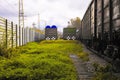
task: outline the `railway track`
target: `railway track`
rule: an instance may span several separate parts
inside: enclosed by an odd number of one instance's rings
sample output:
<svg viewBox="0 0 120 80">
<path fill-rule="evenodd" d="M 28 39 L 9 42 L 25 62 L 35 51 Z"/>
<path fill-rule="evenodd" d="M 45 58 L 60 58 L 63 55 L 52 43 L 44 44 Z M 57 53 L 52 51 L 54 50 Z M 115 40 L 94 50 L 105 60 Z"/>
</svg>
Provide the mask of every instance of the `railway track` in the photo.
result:
<svg viewBox="0 0 120 80">
<path fill-rule="evenodd" d="M 90 63 L 84 63 L 81 59 L 77 58 L 79 57 L 75 55 L 70 55 L 71 60 L 72 59 L 77 71 L 78 75 L 78 80 L 91 80 L 93 76 L 94 69 L 92 68 L 90 67 L 92 67 Z"/>
<path fill-rule="evenodd" d="M 116 63 L 116 65 L 120 63 L 120 60 L 112 61 L 114 60 L 104 55 L 99 54 L 98 52 L 90 48 L 88 48 L 89 50 L 95 54 L 103 59 L 107 62 L 110 63 L 114 68 Z M 120 65 L 119 65 L 115 67 L 118 69 L 113 71 L 116 71 L 114 72 L 120 73 L 120 68 L 119 70 Z"/>
<path fill-rule="evenodd" d="M 99 64 L 101 66 L 108 66 L 106 65 L 110 64 L 110 62 L 102 56 L 96 55 L 97 53 L 96 52 L 91 50 L 85 47 L 87 46 L 83 45 L 83 51 L 89 53 L 89 61 L 85 62 L 83 61 L 79 58 L 78 57 L 77 55 L 70 55 L 70 57 L 73 61 L 74 64 L 76 68 L 76 70 L 78 74 L 78 80 L 90 80 L 94 78 L 95 74 L 93 73 L 95 73 L 95 69 L 93 65 L 95 63 Z M 113 75 L 117 76 L 119 79 L 120 73 L 117 73 L 113 72 Z"/>
</svg>

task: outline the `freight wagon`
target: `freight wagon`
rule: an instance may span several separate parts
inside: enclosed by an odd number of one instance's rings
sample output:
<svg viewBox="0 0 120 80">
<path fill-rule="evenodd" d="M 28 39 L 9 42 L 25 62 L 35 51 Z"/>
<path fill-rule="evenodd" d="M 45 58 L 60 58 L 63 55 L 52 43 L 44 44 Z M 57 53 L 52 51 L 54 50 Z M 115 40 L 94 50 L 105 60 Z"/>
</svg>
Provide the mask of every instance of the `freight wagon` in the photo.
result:
<svg viewBox="0 0 120 80">
<path fill-rule="evenodd" d="M 63 31 L 63 39 L 68 40 L 75 40 L 76 38 L 76 28 L 64 28 Z"/>
<path fill-rule="evenodd" d="M 79 31 L 80 39 L 84 44 L 90 48 L 91 48 L 97 51 L 102 55 L 104 55 L 112 58 L 113 59 L 117 59 L 119 58 L 120 60 L 120 0 L 92 0 L 92 1 L 89 6 L 81 22 L 80 28 L 79 28 L 80 30 Z"/>
<path fill-rule="evenodd" d="M 57 33 L 57 28 L 54 24 L 52 27 L 48 26 L 46 26 L 45 31 L 45 39 L 48 40 L 56 40 L 58 38 Z"/>
</svg>

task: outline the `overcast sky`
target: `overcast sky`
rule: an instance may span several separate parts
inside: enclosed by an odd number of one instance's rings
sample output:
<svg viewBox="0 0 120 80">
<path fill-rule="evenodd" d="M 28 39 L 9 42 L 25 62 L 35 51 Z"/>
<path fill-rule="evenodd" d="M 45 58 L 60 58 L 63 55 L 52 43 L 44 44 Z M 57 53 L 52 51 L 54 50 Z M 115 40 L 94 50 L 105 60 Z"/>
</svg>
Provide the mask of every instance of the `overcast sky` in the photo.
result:
<svg viewBox="0 0 120 80">
<path fill-rule="evenodd" d="M 87 8 L 91 1 L 92 0 L 23 0 L 24 2 L 24 6 L 25 22 L 25 26 L 29 26 L 31 27 L 33 23 L 37 24 L 34 26 L 38 27 L 38 12 L 40 15 L 40 22 L 41 26 L 40 26 L 42 30 L 45 26 L 46 25 L 54 25 L 58 26 L 58 30 L 61 31 L 62 31 L 62 28 L 67 26 L 68 25 L 68 21 L 72 18 L 79 17 L 82 19 L 83 16 Z M 18 1 L 20 0 L 0 0 L 0 16 L 8 19 L 11 21 L 15 22 L 14 23 L 18 24 Z"/>
</svg>

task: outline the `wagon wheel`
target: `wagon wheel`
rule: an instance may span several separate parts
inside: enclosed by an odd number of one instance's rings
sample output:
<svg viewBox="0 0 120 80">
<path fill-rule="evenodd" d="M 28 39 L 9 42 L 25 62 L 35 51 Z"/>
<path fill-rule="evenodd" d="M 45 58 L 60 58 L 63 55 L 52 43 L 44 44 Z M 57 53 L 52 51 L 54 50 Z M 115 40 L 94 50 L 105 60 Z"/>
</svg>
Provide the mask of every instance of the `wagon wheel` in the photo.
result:
<svg viewBox="0 0 120 80">
<path fill-rule="evenodd" d="M 120 72 L 120 60 L 118 59 L 117 59 L 113 61 L 112 64 L 113 70 L 116 72 Z"/>
</svg>

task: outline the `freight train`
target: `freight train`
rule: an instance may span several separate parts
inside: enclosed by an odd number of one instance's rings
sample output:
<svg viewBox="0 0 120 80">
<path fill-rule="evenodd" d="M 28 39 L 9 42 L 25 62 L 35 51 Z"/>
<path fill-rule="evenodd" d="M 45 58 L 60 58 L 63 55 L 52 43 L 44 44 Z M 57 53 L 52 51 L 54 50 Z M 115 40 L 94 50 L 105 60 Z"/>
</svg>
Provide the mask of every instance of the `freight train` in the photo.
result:
<svg viewBox="0 0 120 80">
<path fill-rule="evenodd" d="M 81 24 L 79 30 L 79 40 L 80 40 L 88 47 L 98 52 L 98 54 L 107 56 L 108 57 L 113 59 L 114 60 L 119 59 L 120 61 L 120 0 L 92 0 L 81 22 Z"/>
</svg>

